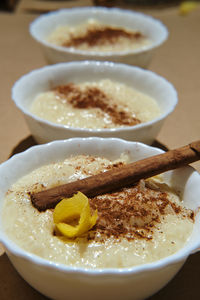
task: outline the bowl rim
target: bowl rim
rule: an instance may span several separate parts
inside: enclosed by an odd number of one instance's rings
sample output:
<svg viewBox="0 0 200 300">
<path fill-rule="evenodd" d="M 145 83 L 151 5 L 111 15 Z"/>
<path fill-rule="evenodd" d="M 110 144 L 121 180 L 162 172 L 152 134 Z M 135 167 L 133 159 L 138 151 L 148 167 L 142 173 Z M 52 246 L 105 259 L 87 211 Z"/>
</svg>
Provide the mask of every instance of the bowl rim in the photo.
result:
<svg viewBox="0 0 200 300">
<path fill-rule="evenodd" d="M 75 7 L 71 8 L 61 9 L 43 14 L 38 17 L 30 24 L 29 28 L 29 32 L 32 37 L 38 42 L 47 48 L 51 48 L 60 52 L 80 55 L 84 56 L 99 57 L 103 57 L 107 58 L 114 57 L 130 55 L 143 53 L 154 49 L 158 47 L 166 41 L 168 37 L 169 32 L 166 26 L 159 20 L 149 15 L 140 12 L 124 9 L 113 7 L 111 8 L 99 6 L 97 7 L 93 7 L 87 6 L 89 7 Z M 75 13 L 80 11 L 84 11 L 92 13 L 96 11 L 100 11 L 108 13 L 122 13 L 127 14 L 131 16 L 137 15 L 139 17 L 143 18 L 143 20 L 147 19 L 161 28 L 163 32 L 161 37 L 157 41 L 150 44 L 151 45 L 146 45 L 138 49 L 119 51 L 112 52 L 112 51 L 107 52 L 97 51 L 90 51 L 82 50 L 71 47 L 64 47 L 55 45 L 47 41 L 40 38 L 35 31 L 35 27 L 42 21 L 53 15 L 58 15 L 64 13 Z"/>
<path fill-rule="evenodd" d="M 16 256 L 24 259 L 32 263 L 45 268 L 72 274 L 73 273 L 97 276 L 109 275 L 116 276 L 120 275 L 125 276 L 147 272 L 155 271 L 168 266 L 179 263 L 184 262 L 190 254 L 194 253 L 199 250 L 200 244 L 200 239 L 189 245 L 185 244 L 181 249 L 177 251 L 173 254 L 153 262 L 126 268 L 99 268 L 93 269 L 81 267 L 74 267 L 68 266 L 64 264 L 53 262 L 47 259 L 42 258 L 25 250 L 19 246 L 8 237 L 4 231 L 1 223 L 0 232 L 0 241 L 10 253 Z M 154 151 L 156 155 L 164 152 L 166 152 L 158 148 L 154 147 L 138 142 L 127 141 L 122 139 L 116 138 L 108 138 L 90 137 L 88 138 L 69 138 L 71 139 L 53 141 L 42 145 L 36 145 L 31 147 L 23 152 L 16 154 L 6 161 L 0 165 L 0 169 L 9 167 L 11 165 L 16 161 L 26 158 L 30 157 L 35 152 L 39 154 L 44 151 L 46 154 L 46 149 L 53 147 L 55 148 L 61 145 L 65 146 L 69 143 L 87 143 L 88 141 L 93 142 L 107 143 L 112 141 L 126 145 L 135 145 L 136 147 L 140 147 L 144 149 L 150 149 Z M 187 166 L 183 168 L 190 168 L 200 180 L 200 175 L 192 166 Z"/>
<path fill-rule="evenodd" d="M 96 133 L 111 133 L 129 131 L 134 131 L 139 130 L 143 128 L 149 127 L 158 122 L 164 119 L 173 112 L 178 102 L 178 95 L 176 90 L 172 83 L 163 77 L 152 71 L 140 68 L 141 67 L 127 65 L 122 63 L 118 63 L 106 61 L 84 60 L 85 61 L 80 61 L 64 62 L 45 66 L 31 71 L 23 75 L 16 81 L 12 87 L 11 92 L 11 96 L 13 101 L 18 109 L 22 111 L 26 115 L 38 122 L 46 124 L 50 127 L 74 132 L 89 133 L 95 134 Z M 70 68 L 76 67 L 77 66 L 85 67 L 90 66 L 93 68 L 102 68 L 104 67 L 112 69 L 114 68 L 116 69 L 120 68 L 124 70 L 126 69 L 138 73 L 145 75 L 148 74 L 156 80 L 162 80 L 163 83 L 168 85 L 173 94 L 173 104 L 165 111 L 161 112 L 161 114 L 157 117 L 152 120 L 131 126 L 116 127 L 110 128 L 95 128 L 97 129 L 88 128 L 72 127 L 67 125 L 54 123 L 54 122 L 46 120 L 32 113 L 21 104 L 19 102 L 16 93 L 20 85 L 26 78 L 35 74 L 40 73 L 44 71 L 50 71 L 55 69 Z"/>
</svg>

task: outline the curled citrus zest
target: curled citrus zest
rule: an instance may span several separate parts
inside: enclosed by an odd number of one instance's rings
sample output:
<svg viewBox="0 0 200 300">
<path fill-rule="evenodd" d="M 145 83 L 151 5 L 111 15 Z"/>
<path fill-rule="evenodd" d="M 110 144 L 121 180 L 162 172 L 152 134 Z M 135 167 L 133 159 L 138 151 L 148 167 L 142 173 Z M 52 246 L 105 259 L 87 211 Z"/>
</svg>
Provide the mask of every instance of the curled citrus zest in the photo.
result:
<svg viewBox="0 0 200 300">
<path fill-rule="evenodd" d="M 64 199 L 60 202 L 59 202 L 55 208 L 53 215 L 54 222 L 56 226 L 56 230 L 62 235 L 68 238 L 73 238 L 78 237 L 90 230 L 96 223 L 97 219 L 97 209 L 93 215 L 91 215 L 90 207 L 88 198 L 80 192 L 79 192 L 72 197 L 67 199 Z M 79 218 L 78 225 L 73 225 L 69 224 L 74 220 Z"/>
<path fill-rule="evenodd" d="M 180 4 L 180 8 L 179 11 L 181 15 L 186 15 L 190 13 L 191 11 L 195 10 L 198 6 L 198 5 L 197 1 L 185 1 Z"/>
</svg>

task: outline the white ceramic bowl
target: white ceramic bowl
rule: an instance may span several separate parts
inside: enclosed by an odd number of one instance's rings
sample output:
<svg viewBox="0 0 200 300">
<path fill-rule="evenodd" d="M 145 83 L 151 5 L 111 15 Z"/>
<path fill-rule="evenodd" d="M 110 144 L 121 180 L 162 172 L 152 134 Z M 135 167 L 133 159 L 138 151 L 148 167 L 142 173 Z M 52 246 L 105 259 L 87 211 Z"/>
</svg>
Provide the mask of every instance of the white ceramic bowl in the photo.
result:
<svg viewBox="0 0 200 300">
<path fill-rule="evenodd" d="M 168 31 L 164 25 L 160 21 L 141 13 L 115 8 L 91 7 L 86 7 L 80 8 L 65 9 L 42 15 L 35 20 L 30 26 L 30 33 L 35 40 L 40 44 L 48 63 L 53 63 L 83 60 L 98 60 L 120 62 L 135 65 L 142 67 L 147 67 L 152 58 L 152 56 L 156 48 L 162 44 L 168 38 Z M 149 37 L 152 41 L 152 44 L 137 50 L 124 51 L 104 53 L 102 52 L 93 52 L 83 51 L 70 47 L 63 47 L 54 45 L 46 41 L 46 40 L 49 35 L 57 26 L 70 25 L 74 26 L 86 22 L 89 18 L 93 18 L 105 24 L 126 27 L 133 30 L 138 30 Z"/>
<path fill-rule="evenodd" d="M 200 215 L 198 213 L 195 219 L 194 229 L 187 243 L 179 251 L 172 255 L 152 263 L 121 269 L 98 269 L 94 270 L 81 268 L 75 268 L 60 264 L 54 263 L 27 252 L 22 249 L 6 236 L 0 216 L 0 241 L 4 245 L 9 258 L 12 263 L 21 276 L 32 286 L 39 291 L 52 299 L 63 300 L 67 298 L 76 300 L 91 299 L 99 300 L 106 299 L 114 300 L 129 299 L 133 300 L 146 298 L 156 292 L 169 282 L 182 266 L 189 255 L 197 251 L 200 246 Z M 85 138 L 77 138 L 61 141 L 55 141 L 48 144 L 35 146 L 24 152 L 16 155 L 0 165 L 0 212 L 4 201 L 5 194 L 12 184 L 20 178 L 38 167 L 58 160 L 62 160 L 72 155 L 81 154 L 99 155 L 104 156 L 110 159 L 115 159 L 119 157 L 121 153 L 128 152 L 132 161 L 164 152 L 162 150 L 139 143 L 124 141 L 119 139 Z M 200 176 L 192 167 L 185 167 L 177 170 L 165 173 L 165 180 L 169 182 L 172 187 L 182 192 L 184 204 L 193 210 L 200 206 Z"/>
<path fill-rule="evenodd" d="M 70 138 L 75 137 L 87 137 L 91 136 L 108 137 L 115 137 L 143 142 L 150 145 L 156 137 L 165 119 L 174 109 L 177 103 L 177 94 L 175 89 L 168 81 L 152 72 L 131 66 L 109 62 L 84 61 L 80 62 L 63 63 L 45 67 L 31 72 L 19 79 L 15 84 L 12 90 L 12 98 L 17 106 L 23 113 L 33 136 L 38 143 L 45 143 L 53 140 Z M 34 99 L 39 93 L 50 90 L 55 86 L 69 82 L 75 82 L 96 81 L 107 78 L 127 85 L 154 98 L 157 102 L 162 112 L 160 116 L 152 121 L 133 126 L 109 129 L 86 129 L 69 127 L 53 123 L 42 119 L 30 113 L 30 106 Z"/>
</svg>

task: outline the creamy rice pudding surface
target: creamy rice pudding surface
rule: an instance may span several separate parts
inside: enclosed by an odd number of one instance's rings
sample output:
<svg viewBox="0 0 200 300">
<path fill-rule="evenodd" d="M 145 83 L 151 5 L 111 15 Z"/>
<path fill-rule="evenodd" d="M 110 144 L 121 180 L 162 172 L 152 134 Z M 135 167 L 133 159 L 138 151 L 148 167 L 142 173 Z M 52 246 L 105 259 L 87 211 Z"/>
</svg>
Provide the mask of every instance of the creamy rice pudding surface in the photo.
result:
<svg viewBox="0 0 200 300">
<path fill-rule="evenodd" d="M 69 158 L 62 162 L 58 162 L 43 166 L 20 179 L 7 192 L 2 215 L 4 228 L 10 238 L 23 249 L 49 260 L 75 267 L 98 268 L 124 268 L 155 261 L 174 253 L 184 245 L 189 237 L 193 228 L 194 216 L 193 211 L 186 209 L 178 196 L 169 186 L 164 183 L 161 176 L 141 181 L 132 187 L 124 188 L 119 191 L 95 197 L 89 200 L 92 211 L 98 210 L 98 219 L 94 227 L 80 237 L 69 239 L 55 235 L 55 225 L 53 221 L 53 209 L 49 209 L 44 212 L 40 212 L 32 206 L 30 199 L 30 193 L 39 191 L 49 187 L 83 178 L 87 176 L 118 167 L 128 162 L 128 156 L 124 154 L 117 161 L 111 161 L 105 158 L 81 155 Z"/>
<path fill-rule="evenodd" d="M 47 41 L 51 43 L 59 46 L 68 47 L 72 47 L 80 50 L 96 52 L 113 52 L 128 51 L 143 48 L 151 43 L 150 39 L 139 31 L 134 31 L 124 27 L 113 26 L 104 24 L 94 19 L 89 19 L 87 22 L 74 26 L 67 25 L 63 26 L 59 26 L 47 37 Z"/>
<path fill-rule="evenodd" d="M 89 128 L 93 129 L 110 128 L 129 126 L 135 125 L 152 120 L 159 116 L 161 112 L 159 106 L 153 98 L 130 87 L 124 84 L 112 81 L 108 79 L 104 79 L 96 82 L 86 82 L 77 84 L 71 83 L 62 86 L 58 86 L 51 90 L 40 94 L 36 97 L 31 106 L 30 111 L 34 114 L 42 118 L 55 123 L 77 128 Z"/>
</svg>

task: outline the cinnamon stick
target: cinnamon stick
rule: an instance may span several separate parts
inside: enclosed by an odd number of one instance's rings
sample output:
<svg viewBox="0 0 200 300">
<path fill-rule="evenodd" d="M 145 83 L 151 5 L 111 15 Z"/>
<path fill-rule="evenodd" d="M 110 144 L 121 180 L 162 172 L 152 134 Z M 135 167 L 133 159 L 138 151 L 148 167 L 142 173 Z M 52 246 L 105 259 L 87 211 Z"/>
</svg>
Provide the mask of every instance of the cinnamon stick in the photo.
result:
<svg viewBox="0 0 200 300">
<path fill-rule="evenodd" d="M 141 160 L 125 165 L 119 168 L 108 171 L 79 180 L 62 185 L 39 192 L 31 194 L 31 199 L 33 206 L 37 208 L 40 212 L 50 208 L 54 208 L 59 201 L 64 198 L 73 196 L 76 192 L 80 191 L 89 197 L 93 197 L 100 194 L 114 191 L 123 187 L 128 186 L 137 182 L 141 179 L 145 179 L 159 174 L 164 172 L 178 168 L 198 160 L 200 160 L 200 140 L 180 148 L 168 151 L 162 154 L 157 155 Z"/>
</svg>

